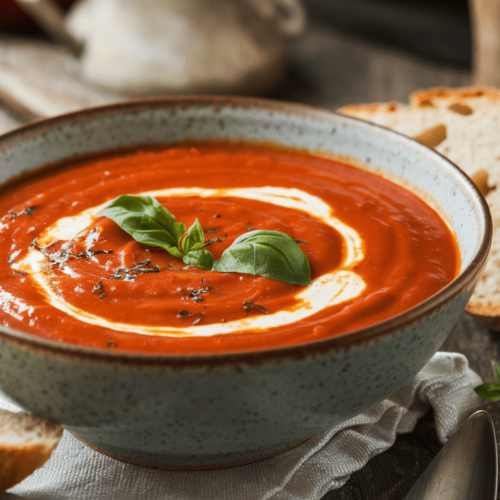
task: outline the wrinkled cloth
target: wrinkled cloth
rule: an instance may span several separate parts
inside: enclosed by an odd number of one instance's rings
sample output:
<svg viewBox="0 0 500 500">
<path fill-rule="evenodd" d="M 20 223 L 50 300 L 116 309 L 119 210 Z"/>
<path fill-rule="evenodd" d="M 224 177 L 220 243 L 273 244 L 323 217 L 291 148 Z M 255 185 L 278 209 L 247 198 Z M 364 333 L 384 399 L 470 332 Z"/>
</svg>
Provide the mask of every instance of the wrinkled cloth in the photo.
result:
<svg viewBox="0 0 500 500">
<path fill-rule="evenodd" d="M 35 499 L 40 500 L 77 499 L 110 500 L 146 499 L 151 500 L 204 500 L 208 498 L 220 500 L 318 500 L 330 490 L 341 487 L 349 478 L 352 473 L 362 468 L 370 458 L 388 449 L 394 442 L 398 434 L 411 432 L 415 427 L 418 419 L 428 411 L 429 407 L 433 409 L 438 437 L 443 444 L 459 424 L 481 405 L 481 401 L 472 388 L 482 383 L 480 377 L 469 368 L 467 359 L 462 354 L 438 352 L 410 383 L 400 389 L 390 397 L 361 414 L 318 435 L 299 446 L 279 455 L 248 465 L 213 471 L 170 471 L 150 469 L 119 461 L 94 451 L 67 432 L 45 466 L 1 496 L 1 500 Z M 14 410 L 18 409 L 0 395 L 0 408 Z"/>
</svg>

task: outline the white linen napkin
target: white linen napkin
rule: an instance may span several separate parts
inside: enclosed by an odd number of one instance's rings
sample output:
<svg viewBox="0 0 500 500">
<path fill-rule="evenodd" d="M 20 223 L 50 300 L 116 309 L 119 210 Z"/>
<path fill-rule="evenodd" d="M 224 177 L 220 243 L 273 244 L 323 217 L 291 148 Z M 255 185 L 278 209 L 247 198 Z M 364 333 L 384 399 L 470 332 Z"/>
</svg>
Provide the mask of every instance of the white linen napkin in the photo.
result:
<svg viewBox="0 0 500 500">
<path fill-rule="evenodd" d="M 480 377 L 469 368 L 467 359 L 462 354 L 438 352 L 412 381 L 385 400 L 359 415 L 311 439 L 300 446 L 279 455 L 249 465 L 213 471 L 169 471 L 150 469 L 119 461 L 96 452 L 67 432 L 45 466 L 6 493 L 0 495 L 0 499 L 72 500 L 77 499 L 108 500 L 194 500 L 211 498 L 221 500 L 318 500 L 330 490 L 342 486 L 352 473 L 362 468 L 370 458 L 388 449 L 394 442 L 397 434 L 412 432 L 419 418 L 427 412 L 429 405 L 433 408 L 439 440 L 443 443 L 460 422 L 481 405 L 481 400 L 472 389 L 481 383 Z M 0 395 L 0 408 L 14 410 L 18 409 Z"/>
</svg>

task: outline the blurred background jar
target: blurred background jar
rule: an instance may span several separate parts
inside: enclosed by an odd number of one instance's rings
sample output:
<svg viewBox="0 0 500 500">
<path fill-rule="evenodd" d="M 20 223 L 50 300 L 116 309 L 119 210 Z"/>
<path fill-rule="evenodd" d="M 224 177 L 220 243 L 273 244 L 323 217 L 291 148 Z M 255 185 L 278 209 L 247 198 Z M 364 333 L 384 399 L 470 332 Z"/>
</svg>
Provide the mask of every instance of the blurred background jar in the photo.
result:
<svg viewBox="0 0 500 500">
<path fill-rule="evenodd" d="M 80 0 L 72 4 L 64 22 L 68 37 L 61 26 L 63 11 L 68 9 L 70 2 L 59 4 L 62 8 L 58 9 L 55 0 L 18 0 L 18 4 L 59 40 L 80 48 L 78 63 L 80 75 L 88 82 L 106 90 L 126 96 L 139 96 L 159 94 L 197 93 L 243 94 L 258 95 L 266 93 L 280 81 L 285 71 L 291 42 L 302 32 L 305 22 L 305 13 L 299 0 Z M 4 17 L 3 23 L 19 26 L 26 21 L 11 8 L 8 18 Z M 25 29 L 32 29 L 32 23 L 26 22 Z M 14 4 L 2 0 L 8 8 Z"/>
<path fill-rule="evenodd" d="M 70 33 L 82 42 L 84 47 L 81 57 L 81 73 L 86 80 L 102 87 L 128 96 L 187 93 L 265 94 L 283 77 L 291 41 L 303 31 L 305 15 L 299 0 L 80 0 L 69 12 L 67 26 Z"/>
</svg>

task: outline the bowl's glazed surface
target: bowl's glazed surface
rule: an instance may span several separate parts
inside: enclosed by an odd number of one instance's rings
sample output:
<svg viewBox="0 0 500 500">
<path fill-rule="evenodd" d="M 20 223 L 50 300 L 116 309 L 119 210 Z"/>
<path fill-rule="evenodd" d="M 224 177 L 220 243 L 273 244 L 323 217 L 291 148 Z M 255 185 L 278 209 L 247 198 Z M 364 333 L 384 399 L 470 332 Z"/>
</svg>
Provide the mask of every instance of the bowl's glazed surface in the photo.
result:
<svg viewBox="0 0 500 500">
<path fill-rule="evenodd" d="M 237 354 L 179 356 L 137 355 L 86 348 L 50 341 L 0 327 L 0 388 L 18 404 L 35 413 L 58 421 L 89 444 L 113 456 L 144 464 L 176 468 L 203 468 L 241 463 L 274 454 L 355 415 L 383 399 L 410 380 L 439 348 L 465 307 L 486 260 L 491 238 L 491 221 L 486 204 L 470 180 L 446 159 L 413 141 L 382 128 L 328 112 L 304 106 L 242 98 L 183 97 L 168 99 L 149 99 L 82 111 L 29 125 L 0 137 L 0 182 L 43 165 L 80 155 L 148 144 L 166 144 L 189 140 L 236 140 L 271 143 L 311 151 L 346 156 L 403 179 L 434 200 L 450 222 L 458 242 L 462 260 L 461 274 L 445 289 L 413 309 L 378 325 L 322 341 L 287 348 Z"/>
</svg>

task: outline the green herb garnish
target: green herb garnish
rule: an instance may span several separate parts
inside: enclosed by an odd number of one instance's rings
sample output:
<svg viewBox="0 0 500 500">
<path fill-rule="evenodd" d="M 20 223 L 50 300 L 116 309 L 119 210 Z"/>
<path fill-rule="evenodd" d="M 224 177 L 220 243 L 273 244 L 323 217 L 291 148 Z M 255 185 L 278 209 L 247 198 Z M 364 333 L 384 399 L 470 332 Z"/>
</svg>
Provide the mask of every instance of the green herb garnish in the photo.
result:
<svg viewBox="0 0 500 500">
<path fill-rule="evenodd" d="M 135 278 L 143 274 L 157 273 L 161 271 L 160 267 L 157 265 L 152 268 L 147 267 L 150 263 L 149 259 L 144 261 L 134 265 L 136 266 L 129 268 L 120 268 L 113 274 L 107 277 L 102 279 L 93 287 L 92 292 L 99 296 L 101 300 L 107 295 L 104 290 L 103 281 L 110 280 L 135 281 Z"/>
<path fill-rule="evenodd" d="M 474 389 L 477 394 L 484 399 L 495 402 L 500 400 L 500 382 L 491 382 L 489 383 L 485 383 L 479 386 Z M 492 361 L 493 367 L 498 379 L 500 380 L 500 365 L 496 361 Z"/>
<path fill-rule="evenodd" d="M 35 248 L 38 250 L 50 261 L 52 265 L 57 265 L 61 266 L 71 259 L 79 259 L 90 258 L 95 255 L 104 254 L 109 254 L 113 252 L 113 250 L 88 250 L 75 254 L 72 253 L 71 248 L 73 240 L 67 241 L 61 245 L 59 251 L 51 252 L 48 250 L 61 242 L 56 240 L 42 247 L 38 244 L 38 238 L 35 238 L 31 244 Z"/>
<path fill-rule="evenodd" d="M 269 312 L 264 306 L 257 304 L 252 301 L 247 301 L 243 302 L 243 307 L 246 313 L 250 312 L 252 309 L 256 309 L 259 311 L 264 314 L 269 314 Z"/>
<path fill-rule="evenodd" d="M 103 285 L 103 280 L 101 280 L 93 287 L 92 292 L 99 296 L 99 297 L 101 300 L 106 296 Z"/>
<path fill-rule="evenodd" d="M 205 248 L 213 243 L 217 242 L 221 242 L 225 241 L 225 238 L 217 237 L 215 238 L 210 238 L 205 244 Z"/>
<path fill-rule="evenodd" d="M 249 232 L 238 237 L 229 248 L 225 250 L 219 261 L 215 261 L 213 255 L 205 247 L 209 244 L 221 239 L 213 239 L 205 243 L 203 230 L 198 220 L 187 230 L 184 224 L 176 221 L 174 216 L 153 197 L 143 196 L 123 195 L 114 200 L 97 215 L 110 218 L 138 242 L 165 249 L 173 256 L 182 259 L 186 265 L 221 272 L 238 272 L 264 277 L 282 282 L 306 285 L 311 282 L 310 269 L 308 259 L 293 238 L 286 234 L 277 231 L 259 230 Z"/>
<path fill-rule="evenodd" d="M 27 215 L 32 216 L 34 212 L 34 211 L 38 209 L 38 207 L 34 206 L 30 206 L 21 212 L 15 213 L 17 212 L 9 212 L 9 213 L 12 219 L 13 218 L 23 215 Z"/>
<path fill-rule="evenodd" d="M 195 301 L 195 302 L 199 302 L 203 301 L 203 297 L 201 297 L 201 294 L 210 292 L 214 290 L 212 287 L 208 286 L 207 287 L 195 289 L 189 293 L 189 297 Z"/>
<path fill-rule="evenodd" d="M 225 250 L 219 261 L 214 262 L 213 270 L 221 272 L 240 272 L 268 278 L 287 283 L 294 283 L 304 285 L 309 284 L 311 280 L 309 263 L 305 255 L 293 238 L 286 234 L 276 231 L 256 230 L 244 234 L 236 239 L 230 247 Z"/>
</svg>

